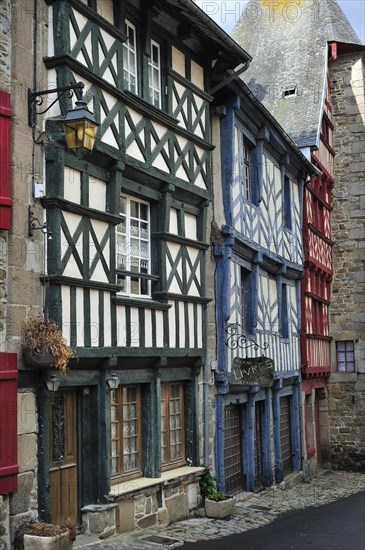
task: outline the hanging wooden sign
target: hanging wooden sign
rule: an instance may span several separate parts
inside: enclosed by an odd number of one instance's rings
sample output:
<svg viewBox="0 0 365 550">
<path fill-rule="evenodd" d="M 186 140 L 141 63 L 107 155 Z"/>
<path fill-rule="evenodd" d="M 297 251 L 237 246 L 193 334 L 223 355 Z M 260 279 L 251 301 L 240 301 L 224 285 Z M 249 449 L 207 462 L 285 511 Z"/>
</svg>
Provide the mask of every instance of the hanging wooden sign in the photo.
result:
<svg viewBox="0 0 365 550">
<path fill-rule="evenodd" d="M 234 358 L 232 371 L 230 375 L 230 384 L 235 385 L 242 385 L 266 387 L 272 387 L 274 380 L 274 373 L 275 369 L 274 362 L 272 359 L 263 356 L 261 357 L 243 359 L 238 357 Z"/>
</svg>

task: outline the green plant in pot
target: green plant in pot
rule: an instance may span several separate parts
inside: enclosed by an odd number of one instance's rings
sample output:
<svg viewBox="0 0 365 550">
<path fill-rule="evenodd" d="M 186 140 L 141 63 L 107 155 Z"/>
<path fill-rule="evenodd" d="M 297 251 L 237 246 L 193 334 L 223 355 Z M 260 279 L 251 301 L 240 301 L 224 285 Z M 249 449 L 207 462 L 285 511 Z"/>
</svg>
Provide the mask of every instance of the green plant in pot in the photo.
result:
<svg viewBox="0 0 365 550">
<path fill-rule="evenodd" d="M 52 320 L 45 320 L 41 315 L 34 318 L 28 318 L 23 322 L 22 329 L 25 361 L 28 365 L 36 367 L 54 367 L 59 370 L 62 374 L 66 374 L 70 359 L 76 356 L 75 351 L 69 347 L 57 324 Z"/>
<path fill-rule="evenodd" d="M 224 493 L 225 492 L 217 491 L 216 478 L 208 470 L 202 477 L 200 481 L 200 488 L 201 496 L 204 502 L 206 516 L 212 518 L 221 519 L 230 516 L 234 512 L 235 501 L 234 497 L 229 496 Z"/>
<path fill-rule="evenodd" d="M 37 520 L 26 523 L 20 526 L 15 533 L 14 546 L 14 550 L 72 550 L 73 542 L 76 537 L 76 528 L 68 518 L 61 526 L 45 523 Z"/>
</svg>

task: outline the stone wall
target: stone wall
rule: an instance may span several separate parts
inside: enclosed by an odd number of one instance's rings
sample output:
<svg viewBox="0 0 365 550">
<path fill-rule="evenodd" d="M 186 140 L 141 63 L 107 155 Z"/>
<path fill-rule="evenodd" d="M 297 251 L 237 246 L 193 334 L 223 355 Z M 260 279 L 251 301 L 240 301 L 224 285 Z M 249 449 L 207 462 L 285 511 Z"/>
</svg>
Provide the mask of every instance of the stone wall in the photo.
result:
<svg viewBox="0 0 365 550">
<path fill-rule="evenodd" d="M 357 52 L 341 56 L 329 66 L 331 78 L 331 94 L 334 112 L 334 147 L 336 151 L 334 176 L 335 180 L 332 219 L 332 238 L 335 244 L 333 250 L 334 275 L 330 316 L 330 333 L 333 337 L 331 359 L 332 371 L 329 388 L 330 428 L 330 458 L 332 467 L 355 469 L 365 469 L 365 213 L 365 129 L 364 54 Z M 338 373 L 336 366 L 336 341 L 353 341 L 355 348 L 355 373 Z"/>
<path fill-rule="evenodd" d="M 190 475 L 183 479 L 166 482 L 152 486 L 141 491 L 125 494 L 115 498 L 118 505 L 116 516 L 116 524 L 117 532 L 121 533 L 133 530 L 137 528 L 143 529 L 159 525 L 167 525 L 190 517 L 195 515 L 201 500 L 200 493 L 199 480 L 196 475 Z"/>
</svg>

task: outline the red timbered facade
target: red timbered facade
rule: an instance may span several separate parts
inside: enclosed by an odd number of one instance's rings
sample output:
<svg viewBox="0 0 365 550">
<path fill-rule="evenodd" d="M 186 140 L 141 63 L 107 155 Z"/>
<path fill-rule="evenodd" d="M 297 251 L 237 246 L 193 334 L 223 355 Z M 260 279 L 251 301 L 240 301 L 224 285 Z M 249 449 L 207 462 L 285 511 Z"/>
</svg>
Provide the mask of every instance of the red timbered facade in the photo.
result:
<svg viewBox="0 0 365 550">
<path fill-rule="evenodd" d="M 320 142 L 319 148 L 312 152 L 311 160 L 321 173 L 306 185 L 304 205 L 303 228 L 303 238 L 305 257 L 305 271 L 302 283 L 302 328 L 301 343 L 302 365 L 302 388 L 305 395 L 305 439 L 308 460 L 315 456 L 312 466 L 315 471 L 327 459 L 328 439 L 328 429 L 327 382 L 330 372 L 330 353 L 329 310 L 331 295 L 331 283 L 333 275 L 332 258 L 332 248 L 330 216 L 333 192 L 333 170 L 335 153 L 332 144 L 333 127 L 329 80 L 327 82 L 327 91 L 321 125 Z"/>
</svg>

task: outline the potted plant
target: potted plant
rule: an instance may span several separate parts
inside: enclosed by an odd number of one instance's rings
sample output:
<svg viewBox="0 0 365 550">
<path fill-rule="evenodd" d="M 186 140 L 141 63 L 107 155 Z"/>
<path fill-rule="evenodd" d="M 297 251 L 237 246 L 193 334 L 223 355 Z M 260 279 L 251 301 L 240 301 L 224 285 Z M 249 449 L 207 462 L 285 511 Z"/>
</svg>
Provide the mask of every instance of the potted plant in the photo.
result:
<svg viewBox="0 0 365 550">
<path fill-rule="evenodd" d="M 233 514 L 235 503 L 235 498 L 231 496 L 227 496 L 224 492 L 217 491 L 216 482 L 216 478 L 208 470 L 200 480 L 200 489 L 205 508 L 205 515 L 210 518 L 221 519 L 228 517 Z"/>
<path fill-rule="evenodd" d="M 70 520 L 65 520 L 61 526 L 50 524 L 36 520 L 24 524 L 15 532 L 14 547 L 15 550 L 72 550 L 74 541 L 76 537 L 76 531 L 75 527 Z"/>
<path fill-rule="evenodd" d="M 54 367 L 59 370 L 64 375 L 67 371 L 69 360 L 75 356 L 75 352 L 69 347 L 58 326 L 53 320 L 46 320 L 41 316 L 27 319 L 23 322 L 22 329 L 23 333 L 24 355 L 25 362 L 30 366 L 40 367 Z"/>
</svg>

